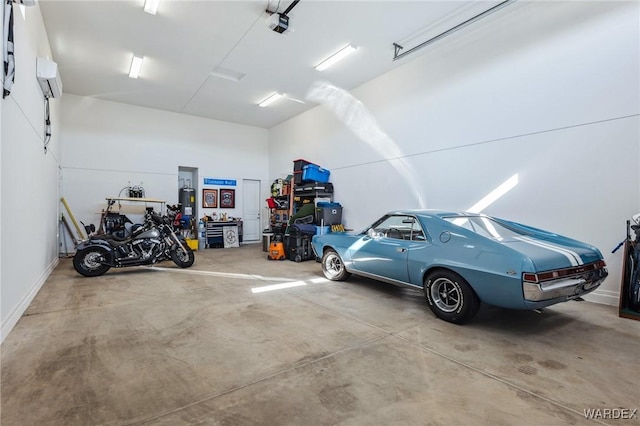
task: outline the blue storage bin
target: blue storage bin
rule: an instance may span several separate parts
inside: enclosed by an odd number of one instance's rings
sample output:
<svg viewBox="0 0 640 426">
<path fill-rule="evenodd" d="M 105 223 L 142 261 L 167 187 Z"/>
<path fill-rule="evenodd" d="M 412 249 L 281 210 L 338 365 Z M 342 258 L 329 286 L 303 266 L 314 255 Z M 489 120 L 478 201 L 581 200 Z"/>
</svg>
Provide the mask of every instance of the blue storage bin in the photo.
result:
<svg viewBox="0 0 640 426">
<path fill-rule="evenodd" d="M 330 171 L 322 168 L 314 164 L 304 165 L 302 172 L 302 181 L 313 181 L 318 182 L 325 183 L 329 182 Z"/>
<path fill-rule="evenodd" d="M 320 208 L 335 208 L 342 207 L 340 203 L 338 202 L 323 202 L 321 201 L 317 203 L 317 207 Z"/>
<path fill-rule="evenodd" d="M 330 233 L 331 231 L 331 227 L 329 226 L 316 226 L 316 235 L 320 235 Z"/>
</svg>

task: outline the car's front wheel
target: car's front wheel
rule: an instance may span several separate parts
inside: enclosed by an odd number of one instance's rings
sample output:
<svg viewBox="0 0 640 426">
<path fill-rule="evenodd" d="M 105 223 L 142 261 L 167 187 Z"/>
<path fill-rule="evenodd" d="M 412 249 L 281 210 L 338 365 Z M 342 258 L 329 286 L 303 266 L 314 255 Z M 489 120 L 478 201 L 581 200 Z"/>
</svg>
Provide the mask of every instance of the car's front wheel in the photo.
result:
<svg viewBox="0 0 640 426">
<path fill-rule="evenodd" d="M 329 249 L 324 252 L 322 259 L 322 269 L 324 274 L 327 279 L 334 281 L 342 281 L 347 279 L 351 275 L 346 269 L 342 260 L 336 251 L 332 249 Z"/>
<path fill-rule="evenodd" d="M 426 277 L 424 285 L 425 296 L 430 308 L 437 317 L 446 321 L 457 324 L 462 324 L 472 319 L 477 313 L 480 306 L 480 301 L 472 288 L 464 279 L 454 272 L 446 270 L 439 270 L 431 273 Z"/>
</svg>

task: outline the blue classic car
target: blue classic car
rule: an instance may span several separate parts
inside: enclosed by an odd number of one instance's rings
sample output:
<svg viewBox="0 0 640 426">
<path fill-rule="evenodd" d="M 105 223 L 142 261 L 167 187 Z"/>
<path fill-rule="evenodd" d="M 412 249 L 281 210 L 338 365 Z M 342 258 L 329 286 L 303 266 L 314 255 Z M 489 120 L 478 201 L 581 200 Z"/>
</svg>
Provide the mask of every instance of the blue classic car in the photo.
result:
<svg viewBox="0 0 640 426">
<path fill-rule="evenodd" d="M 577 298 L 596 289 L 608 275 L 605 263 L 599 250 L 593 246 L 549 232 L 513 222 L 478 214 L 459 212 L 427 210 L 389 212 L 359 234 L 335 233 L 313 236 L 312 243 L 314 251 L 321 260 L 325 278 L 336 281 L 346 280 L 351 273 L 394 284 L 423 289 L 429 306 L 437 317 L 453 323 L 465 323 L 477 313 L 481 302 L 500 307 L 516 309 L 536 309 Z"/>
</svg>

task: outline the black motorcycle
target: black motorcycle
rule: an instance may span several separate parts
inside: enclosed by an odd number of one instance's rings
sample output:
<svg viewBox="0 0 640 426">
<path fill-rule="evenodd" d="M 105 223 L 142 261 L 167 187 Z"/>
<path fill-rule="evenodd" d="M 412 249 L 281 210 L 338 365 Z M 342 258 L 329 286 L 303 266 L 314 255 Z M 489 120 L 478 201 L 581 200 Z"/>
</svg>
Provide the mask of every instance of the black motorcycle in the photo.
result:
<svg viewBox="0 0 640 426">
<path fill-rule="evenodd" d="M 133 229 L 130 236 L 122 239 L 113 234 L 104 234 L 91 236 L 88 240 L 81 242 L 76 248 L 76 253 L 73 259 L 74 269 L 83 276 L 92 277 L 104 274 L 112 267 L 120 268 L 132 266 L 151 265 L 161 261 L 170 259 L 181 268 L 186 268 L 193 265 L 195 258 L 194 253 L 188 245 L 184 237 L 175 233 L 169 218 L 160 216 L 149 209 L 145 215 L 144 224 Z"/>
</svg>

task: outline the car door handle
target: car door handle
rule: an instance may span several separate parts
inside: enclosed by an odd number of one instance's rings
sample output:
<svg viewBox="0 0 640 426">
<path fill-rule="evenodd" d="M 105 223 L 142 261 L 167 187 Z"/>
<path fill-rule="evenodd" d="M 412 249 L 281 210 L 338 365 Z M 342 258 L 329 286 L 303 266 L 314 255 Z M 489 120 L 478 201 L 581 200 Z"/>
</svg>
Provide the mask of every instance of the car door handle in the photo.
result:
<svg viewBox="0 0 640 426">
<path fill-rule="evenodd" d="M 407 251 L 407 249 L 403 247 L 397 247 L 396 250 L 397 251 L 402 253 L 406 251 Z"/>
</svg>

